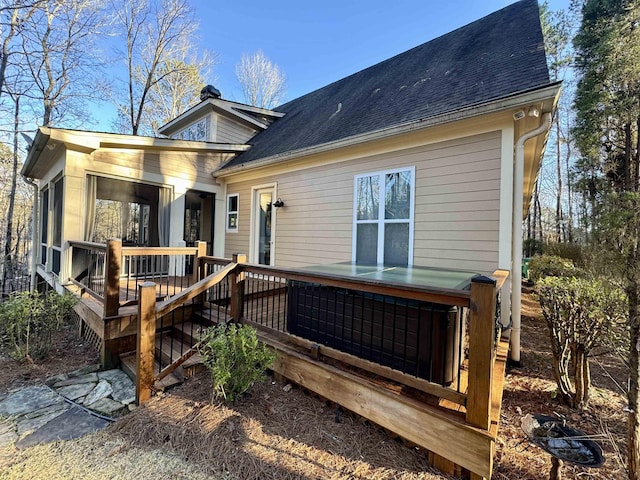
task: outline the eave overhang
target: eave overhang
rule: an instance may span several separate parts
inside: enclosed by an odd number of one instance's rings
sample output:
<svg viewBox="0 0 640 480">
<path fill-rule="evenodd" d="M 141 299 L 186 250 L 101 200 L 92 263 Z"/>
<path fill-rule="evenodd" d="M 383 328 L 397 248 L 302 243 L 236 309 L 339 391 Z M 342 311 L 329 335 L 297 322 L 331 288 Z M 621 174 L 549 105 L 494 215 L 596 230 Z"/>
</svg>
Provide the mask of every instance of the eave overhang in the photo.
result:
<svg viewBox="0 0 640 480">
<path fill-rule="evenodd" d="M 230 117 L 251 128 L 259 130 L 263 130 L 267 128 L 268 124 L 261 121 L 245 112 L 267 117 L 276 118 L 284 117 L 284 113 L 252 106 L 229 101 L 219 98 L 209 98 L 192 107 L 174 119 L 163 126 L 159 127 L 158 132 L 163 135 L 169 135 L 181 129 L 186 127 L 209 112 L 216 111 L 225 114 Z"/>
<path fill-rule="evenodd" d="M 151 151 L 184 151 L 210 153 L 240 153 L 248 149 L 249 145 L 189 141 L 118 134 L 59 129 L 47 127 L 40 127 L 36 133 L 35 138 L 31 145 L 26 159 L 21 171 L 22 175 L 32 178 L 39 178 L 33 175 L 34 168 L 41 162 L 47 162 L 58 152 L 61 147 L 71 150 L 86 153 L 90 153 L 101 148 L 122 149 L 135 149 Z"/>
<path fill-rule="evenodd" d="M 457 121 L 521 107 L 536 104 L 540 105 L 542 109 L 541 113 L 551 112 L 555 108 L 560 89 L 560 81 L 541 88 L 518 93 L 492 101 L 474 105 L 440 115 L 412 121 L 407 123 L 342 139 L 334 142 L 330 142 L 306 148 L 286 152 L 230 167 L 221 166 L 212 175 L 221 178 L 287 161 L 356 145 L 386 138 Z M 537 149 L 540 156 L 543 151 L 543 146 Z"/>
</svg>

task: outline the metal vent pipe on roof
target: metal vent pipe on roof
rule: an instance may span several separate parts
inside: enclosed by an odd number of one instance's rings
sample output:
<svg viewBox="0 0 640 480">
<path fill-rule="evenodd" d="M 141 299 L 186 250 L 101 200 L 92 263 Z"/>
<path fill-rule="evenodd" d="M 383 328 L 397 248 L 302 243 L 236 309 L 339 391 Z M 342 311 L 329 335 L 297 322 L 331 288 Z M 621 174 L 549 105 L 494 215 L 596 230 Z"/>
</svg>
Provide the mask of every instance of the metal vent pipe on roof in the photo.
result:
<svg viewBox="0 0 640 480">
<path fill-rule="evenodd" d="M 210 98 L 221 98 L 221 92 L 216 88 L 212 85 L 207 85 L 201 90 L 200 95 L 200 100 L 203 101 Z"/>
</svg>

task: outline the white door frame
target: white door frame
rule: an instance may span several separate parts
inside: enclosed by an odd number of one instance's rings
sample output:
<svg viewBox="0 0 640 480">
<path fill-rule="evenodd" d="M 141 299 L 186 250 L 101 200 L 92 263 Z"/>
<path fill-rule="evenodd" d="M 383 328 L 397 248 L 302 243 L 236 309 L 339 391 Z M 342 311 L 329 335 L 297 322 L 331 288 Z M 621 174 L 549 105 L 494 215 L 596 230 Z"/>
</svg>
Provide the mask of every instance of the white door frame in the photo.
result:
<svg viewBox="0 0 640 480">
<path fill-rule="evenodd" d="M 260 239 L 258 222 L 260 217 L 258 213 L 259 204 L 258 195 L 269 189 L 272 193 L 272 204 L 277 198 L 277 183 L 272 183 L 259 185 L 251 187 L 251 217 L 249 262 L 257 265 L 259 261 L 259 239 Z M 275 265 L 275 260 L 276 244 L 275 240 L 276 236 L 276 223 L 277 208 L 272 207 L 271 214 L 271 229 L 270 252 L 270 266 Z"/>
</svg>

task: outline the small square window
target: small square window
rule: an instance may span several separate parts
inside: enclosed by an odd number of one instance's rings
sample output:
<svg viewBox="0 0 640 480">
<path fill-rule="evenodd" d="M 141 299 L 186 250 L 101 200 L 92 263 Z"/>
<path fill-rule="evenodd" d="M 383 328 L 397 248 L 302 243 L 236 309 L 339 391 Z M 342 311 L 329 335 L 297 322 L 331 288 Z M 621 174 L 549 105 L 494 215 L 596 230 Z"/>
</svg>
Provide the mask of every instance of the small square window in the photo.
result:
<svg viewBox="0 0 640 480">
<path fill-rule="evenodd" d="M 226 231 L 237 231 L 238 227 L 239 196 L 239 194 L 231 194 L 227 195 L 226 224 Z"/>
</svg>

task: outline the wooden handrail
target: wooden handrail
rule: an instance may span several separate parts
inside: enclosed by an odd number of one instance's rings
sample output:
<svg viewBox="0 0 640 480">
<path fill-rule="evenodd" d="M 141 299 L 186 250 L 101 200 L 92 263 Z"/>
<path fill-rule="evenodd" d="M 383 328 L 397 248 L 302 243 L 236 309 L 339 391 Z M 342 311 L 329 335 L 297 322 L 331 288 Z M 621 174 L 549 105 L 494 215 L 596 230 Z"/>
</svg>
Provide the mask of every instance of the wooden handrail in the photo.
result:
<svg viewBox="0 0 640 480">
<path fill-rule="evenodd" d="M 227 258 L 210 256 L 203 256 L 200 260 L 206 264 L 219 265 L 226 265 L 233 262 L 231 261 L 233 260 Z"/>
<path fill-rule="evenodd" d="M 198 251 L 198 247 L 142 247 L 122 246 L 122 256 L 156 256 L 179 255 L 196 255 Z"/>
<path fill-rule="evenodd" d="M 243 264 L 239 266 L 239 271 L 249 273 L 285 278 L 289 280 L 294 280 L 313 283 L 383 295 L 399 297 L 407 299 L 424 301 L 454 306 L 468 307 L 471 295 L 470 291 L 411 285 L 361 278 L 353 279 L 349 277 L 324 273 L 308 273 L 297 270 L 279 267 L 269 267 L 252 264 Z"/>
<path fill-rule="evenodd" d="M 99 301 L 102 302 L 104 301 L 104 298 L 100 293 L 96 292 L 89 287 L 71 278 L 71 279 L 68 280 L 74 285 L 80 289 L 84 293 L 85 293 Z"/>
<path fill-rule="evenodd" d="M 69 246 L 76 248 L 81 248 L 95 250 L 101 250 L 106 252 L 107 246 L 108 245 L 94 242 L 82 241 L 70 240 L 68 242 Z"/>
<path fill-rule="evenodd" d="M 196 297 L 224 279 L 228 275 L 233 272 L 238 265 L 234 263 L 231 263 L 219 271 L 197 282 L 190 287 L 162 302 L 157 303 L 155 310 L 156 314 L 160 317 L 167 315 L 189 300 Z"/>
</svg>

